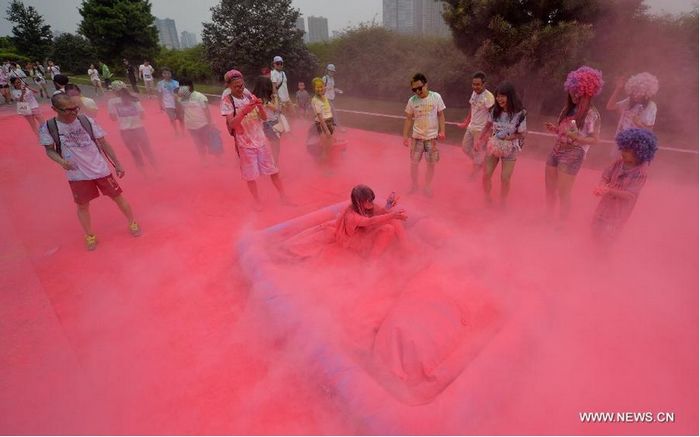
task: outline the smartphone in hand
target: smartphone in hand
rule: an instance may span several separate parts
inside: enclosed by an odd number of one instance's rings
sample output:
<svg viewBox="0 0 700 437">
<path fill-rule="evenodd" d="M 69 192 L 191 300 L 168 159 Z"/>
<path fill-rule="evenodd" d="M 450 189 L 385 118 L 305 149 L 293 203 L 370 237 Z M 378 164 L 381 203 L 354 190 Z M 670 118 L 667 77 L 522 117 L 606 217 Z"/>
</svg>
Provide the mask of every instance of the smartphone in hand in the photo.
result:
<svg viewBox="0 0 700 437">
<path fill-rule="evenodd" d="M 386 204 L 385 207 L 387 210 L 392 208 L 395 204 L 396 197 L 396 193 L 394 192 L 392 192 L 386 200 Z"/>
</svg>

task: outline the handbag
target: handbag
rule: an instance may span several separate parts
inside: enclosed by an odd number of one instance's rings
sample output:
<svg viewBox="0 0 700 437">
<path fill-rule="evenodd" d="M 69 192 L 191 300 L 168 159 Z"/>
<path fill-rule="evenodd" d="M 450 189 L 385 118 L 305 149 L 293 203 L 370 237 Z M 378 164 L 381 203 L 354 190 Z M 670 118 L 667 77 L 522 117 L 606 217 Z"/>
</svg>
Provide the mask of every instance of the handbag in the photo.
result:
<svg viewBox="0 0 700 437">
<path fill-rule="evenodd" d="M 278 134 L 287 133 L 291 131 L 291 129 L 287 119 L 284 115 L 280 113 L 278 117 L 277 123 L 272 126 L 272 127 Z"/>
<path fill-rule="evenodd" d="M 487 145 L 487 152 L 491 155 L 500 158 L 506 157 L 512 153 L 514 149 L 518 148 L 517 143 L 512 140 L 507 140 L 501 139 L 495 136 L 489 138 Z"/>
</svg>

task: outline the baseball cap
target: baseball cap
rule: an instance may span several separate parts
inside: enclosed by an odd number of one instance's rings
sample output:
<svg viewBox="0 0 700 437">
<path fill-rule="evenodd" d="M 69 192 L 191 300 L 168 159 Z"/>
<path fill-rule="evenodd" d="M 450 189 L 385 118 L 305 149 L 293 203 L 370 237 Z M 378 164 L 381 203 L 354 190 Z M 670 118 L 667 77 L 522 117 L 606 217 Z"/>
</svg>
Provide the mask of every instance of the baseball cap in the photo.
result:
<svg viewBox="0 0 700 437">
<path fill-rule="evenodd" d="M 281 63 L 283 62 L 283 58 L 280 56 L 275 56 L 273 59 L 273 63 Z"/>
<path fill-rule="evenodd" d="M 234 79 L 240 78 L 244 78 L 241 72 L 235 69 L 231 69 L 224 74 L 224 81 L 228 82 Z"/>
<path fill-rule="evenodd" d="M 336 71 L 336 68 L 334 64 L 328 64 L 327 69 L 328 70 L 334 72 Z"/>
</svg>

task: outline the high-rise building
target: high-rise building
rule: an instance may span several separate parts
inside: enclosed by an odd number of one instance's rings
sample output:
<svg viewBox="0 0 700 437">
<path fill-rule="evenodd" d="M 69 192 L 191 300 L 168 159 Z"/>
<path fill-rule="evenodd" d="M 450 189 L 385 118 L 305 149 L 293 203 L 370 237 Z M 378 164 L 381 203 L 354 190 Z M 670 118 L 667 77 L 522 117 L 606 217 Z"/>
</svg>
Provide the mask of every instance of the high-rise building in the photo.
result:
<svg viewBox="0 0 700 437">
<path fill-rule="evenodd" d="M 159 41 L 161 45 L 169 49 L 180 49 L 180 45 L 176 28 L 175 21 L 169 18 L 163 19 L 156 18 L 155 23 L 158 30 L 159 36 Z"/>
<path fill-rule="evenodd" d="M 307 18 L 308 28 L 308 42 L 316 42 L 329 41 L 328 22 L 327 18 L 323 17 L 318 17 L 310 16 Z"/>
<path fill-rule="evenodd" d="M 442 17 L 443 3 L 432 0 L 383 0 L 383 27 L 403 33 L 430 36 L 449 36 L 449 28 Z"/>
<path fill-rule="evenodd" d="M 304 42 L 308 42 L 308 34 L 306 31 L 305 23 L 304 18 L 303 16 L 299 16 L 296 21 L 296 28 L 302 31 L 303 33 L 303 38 Z"/>
<path fill-rule="evenodd" d="M 444 2 L 431 0 L 423 0 L 423 8 L 422 12 L 423 16 L 422 25 L 422 35 L 446 37 L 450 36 L 450 30 L 442 15 L 445 6 Z"/>
<path fill-rule="evenodd" d="M 182 31 L 180 35 L 180 42 L 181 48 L 185 49 L 187 48 L 191 48 L 197 45 L 197 38 L 196 34 L 186 31 Z"/>
</svg>

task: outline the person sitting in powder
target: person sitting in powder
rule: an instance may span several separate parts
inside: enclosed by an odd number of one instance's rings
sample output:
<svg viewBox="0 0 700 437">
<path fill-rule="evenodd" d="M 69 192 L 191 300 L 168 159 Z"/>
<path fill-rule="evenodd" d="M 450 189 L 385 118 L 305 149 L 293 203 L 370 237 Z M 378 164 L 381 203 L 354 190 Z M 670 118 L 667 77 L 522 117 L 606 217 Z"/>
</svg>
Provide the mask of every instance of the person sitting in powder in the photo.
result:
<svg viewBox="0 0 700 437">
<path fill-rule="evenodd" d="M 369 256 L 375 258 L 381 255 L 395 242 L 402 246 L 406 246 L 406 233 L 402 222 L 408 219 L 404 210 L 393 210 L 397 203 L 397 199 L 392 193 L 387 200 L 385 208 L 374 203 L 375 195 L 371 188 L 365 185 L 356 185 L 351 192 L 351 203 L 337 219 L 335 229 L 335 242 L 345 249 L 349 249 L 363 256 Z"/>
</svg>

